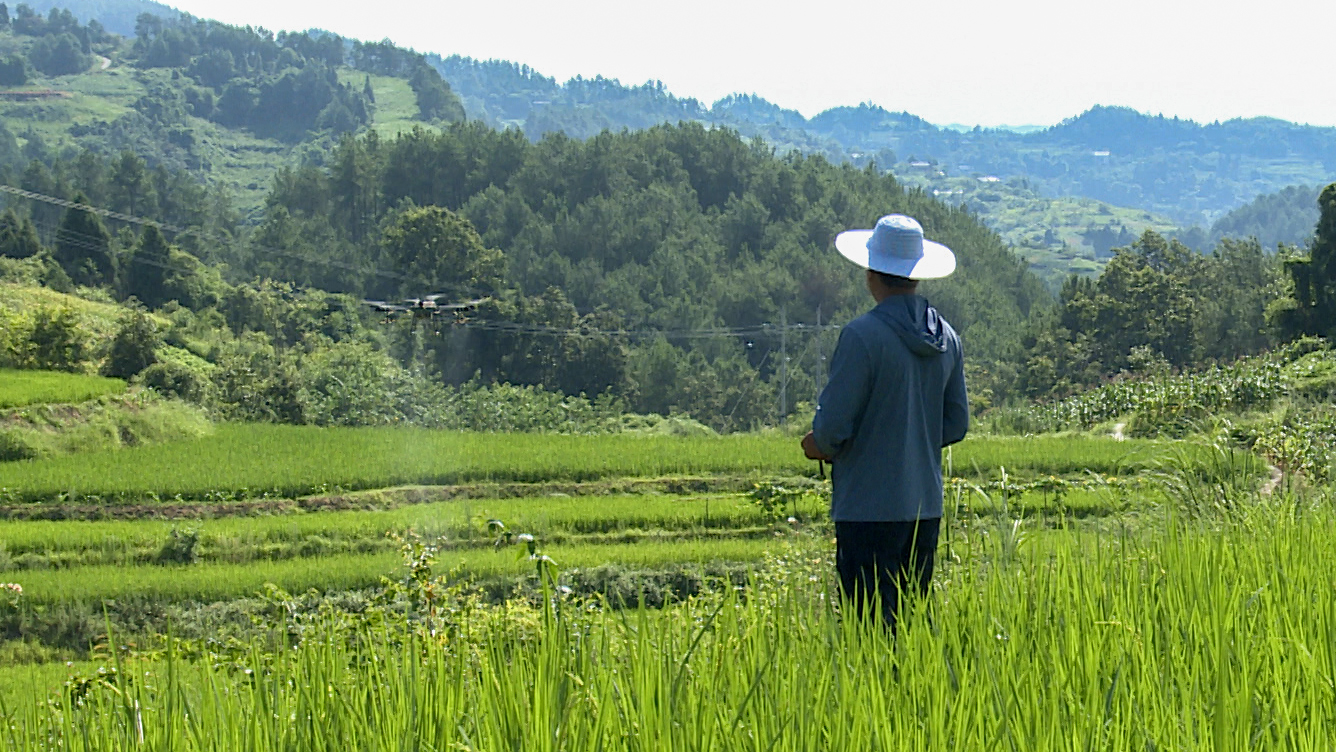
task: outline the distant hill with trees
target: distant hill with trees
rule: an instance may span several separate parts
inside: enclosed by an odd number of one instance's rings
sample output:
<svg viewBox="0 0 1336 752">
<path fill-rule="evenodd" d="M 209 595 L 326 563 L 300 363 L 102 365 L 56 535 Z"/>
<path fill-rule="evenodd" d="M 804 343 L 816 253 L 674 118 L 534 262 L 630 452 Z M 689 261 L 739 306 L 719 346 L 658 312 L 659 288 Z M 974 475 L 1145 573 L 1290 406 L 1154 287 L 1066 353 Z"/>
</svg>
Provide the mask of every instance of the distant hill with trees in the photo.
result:
<svg viewBox="0 0 1336 752">
<path fill-rule="evenodd" d="M 713 424 L 717 407 L 745 425 L 769 416 L 780 379 L 787 378 L 794 394 L 810 400 L 823 376 L 822 356 L 834 340 L 812 325 L 851 318 L 869 305 L 861 274 L 831 250 L 831 240 L 842 228 L 871 226 L 881 214 L 897 211 L 918 216 L 932 237 L 960 249 L 960 273 L 926 285 L 927 293 L 969 341 L 980 384 L 1009 389 L 1026 320 L 1050 299 L 1037 277 L 970 213 L 903 187 L 889 175 L 815 157 L 780 155 L 731 131 L 689 123 L 624 133 L 602 133 L 583 142 L 553 133 L 533 145 L 517 130 L 496 131 L 474 121 L 434 133 L 419 129 L 392 140 L 344 138 L 326 166 L 281 171 L 250 249 L 228 266 L 279 281 L 386 297 L 445 290 L 461 297 L 489 296 L 479 315 L 506 328 L 426 337 L 434 366 L 456 380 L 479 372 L 484 378 L 543 386 L 569 393 L 622 394 L 638 412 L 685 412 Z M 780 363 L 781 321 L 810 327 L 792 336 L 790 364 Z M 630 340 L 598 331 L 637 331 Z M 357 272 L 359 268 L 385 270 L 380 277 Z M 719 336 L 694 336 L 691 332 L 721 331 Z"/>
<path fill-rule="evenodd" d="M 1052 127 L 1023 132 L 1001 129 L 939 127 L 907 112 L 892 112 L 871 104 L 832 108 L 809 119 L 755 96 L 732 96 L 708 106 L 692 98 L 676 98 L 655 82 L 634 88 L 606 79 L 575 79 L 562 85 L 525 66 L 506 62 L 430 56 L 429 60 L 459 89 L 471 117 L 522 127 L 535 136 L 557 128 L 578 138 L 602 129 L 635 128 L 684 118 L 733 127 L 746 136 L 760 136 L 780 148 L 793 148 L 861 165 L 871 161 L 899 172 L 922 172 L 929 180 L 962 177 L 1024 178 L 1035 189 L 1050 196 L 1084 197 L 1166 215 L 1184 226 L 1209 223 L 1261 193 L 1270 193 L 1292 184 L 1317 184 L 1336 177 L 1336 128 L 1299 125 L 1269 118 L 1240 119 L 1207 124 L 1144 114 L 1122 107 L 1097 107 Z"/>
<path fill-rule="evenodd" d="M 868 105 L 830 110 L 809 120 L 755 96 L 732 96 L 706 107 L 653 83 L 634 88 L 601 78 L 557 82 L 521 66 L 428 56 L 384 42 L 359 42 L 320 32 L 274 34 L 176 14 L 139 14 L 130 38 L 67 11 L 5 6 L 0 14 L 0 73 L 24 81 L 0 99 L 0 182 L 8 188 L 0 218 L 0 278 L 21 290 L 58 291 L 148 312 L 127 317 L 116 373 L 195 400 L 228 419 L 359 424 L 408 420 L 446 426 L 447 401 L 512 383 L 522 406 L 540 392 L 545 404 L 689 416 L 722 431 L 774 424 L 817 394 L 837 323 L 868 307 L 859 274 L 830 249 L 834 234 L 896 211 L 919 216 L 930 235 L 959 251 L 960 271 L 923 289 L 964 335 L 976 410 L 1028 396 L 1057 396 L 1123 373 L 1157 373 L 1245 355 L 1306 334 L 1330 334 L 1336 240 L 1336 188 L 1326 188 L 1312 244 L 1280 256 L 1234 233 L 1270 237 L 1303 232 L 1305 188 L 1283 190 L 1215 223 L 1220 242 L 1193 254 L 1165 216 L 1098 200 L 1045 198 L 1064 186 L 1096 191 L 1134 190 L 1144 202 L 1188 197 L 1177 217 L 1276 179 L 1311 186 L 1328 166 L 1331 131 L 1263 120 L 1201 125 L 1102 107 L 1055 127 L 1027 133 L 947 129 Z M 40 340 L 79 343 L 80 325 L 71 315 L 7 306 L 12 355 Z M 457 319 L 408 316 L 386 321 L 360 298 L 397 299 L 433 293 L 472 304 Z M 102 354 L 71 343 L 63 367 L 86 368 Z M 1018 256 L 985 220 L 1026 253 Z M 1056 301 L 1029 265 L 1042 268 Z"/>
<path fill-rule="evenodd" d="M 80 18 L 97 20 L 107 31 L 127 38 L 135 36 L 137 19 L 144 13 L 166 19 L 175 19 L 181 12 L 168 5 L 150 0 L 30 0 L 25 3 L 38 14 L 46 15 L 53 9 L 65 9 Z M 9 7 L 12 13 L 16 5 L 11 2 Z"/>
<path fill-rule="evenodd" d="M 438 125 L 463 120 L 466 114 L 458 97 L 420 54 L 383 42 L 365 43 L 319 32 L 278 34 L 198 19 L 172 11 L 160 16 L 141 12 L 130 25 L 131 36 L 118 36 L 96 19 L 84 21 L 67 9 L 53 8 L 44 15 L 28 4 L 0 5 L 0 79 L 10 87 L 24 87 L 21 95 L 0 98 L 0 179 L 30 190 L 44 188 L 64 195 L 58 175 L 51 186 L 40 181 L 36 166 L 52 167 L 58 156 L 87 150 L 111 157 L 130 151 L 154 167 L 187 172 L 199 180 L 227 190 L 244 213 L 255 212 L 276 169 L 283 164 L 322 158 L 340 135 L 376 127 L 395 134 L 419 124 Z M 152 4 L 107 2 L 89 4 L 112 13 L 123 29 L 126 8 L 142 9 Z"/>
<path fill-rule="evenodd" d="M 1231 211 L 1212 224 L 1209 237 L 1214 242 L 1222 238 L 1256 238 L 1264 248 L 1275 249 L 1279 243 L 1300 247 L 1306 246 L 1312 239 L 1319 216 L 1318 198 L 1321 188 L 1311 186 L 1291 186 L 1275 193 L 1260 195 L 1250 202 Z"/>
<path fill-rule="evenodd" d="M 1127 244 L 1146 228 L 1167 233 L 1203 251 L 1219 236 L 1208 229 L 1232 209 L 1291 185 L 1321 185 L 1336 177 L 1336 129 L 1302 126 L 1264 118 L 1205 124 L 1138 113 L 1125 108 L 1098 107 L 1053 127 L 1016 129 L 940 127 L 907 113 L 866 104 L 834 108 L 810 118 L 751 94 L 734 94 L 711 104 L 672 94 L 659 81 L 630 86 L 598 76 L 560 82 L 520 63 L 402 52 L 423 62 L 412 68 L 375 50 L 390 44 L 356 42 L 318 31 L 272 35 L 271 43 L 317 65 L 293 65 L 270 49 L 260 70 L 240 64 L 237 51 L 214 38 L 225 25 L 194 19 L 183 21 L 178 11 L 142 0 L 74 0 L 67 4 L 78 18 L 100 13 L 99 34 L 121 32 L 133 49 L 78 50 L 51 37 L 38 45 L 0 46 L 0 81 L 22 86 L 51 81 L 50 74 L 86 64 L 88 54 L 135 62 L 140 74 L 111 88 L 76 75 L 62 86 L 103 100 L 82 110 L 68 102 L 30 122 L 16 107 L 3 107 L 9 127 L 112 152 L 124 148 L 231 185 L 245 214 L 254 217 L 274 168 L 326 153 L 340 134 L 373 128 L 391 137 L 423 122 L 476 118 L 496 128 L 520 128 L 532 141 L 554 131 L 582 140 L 602 132 L 686 121 L 731 128 L 746 138 L 762 138 L 780 154 L 793 150 L 839 162 L 890 169 L 900 181 L 969 208 L 1000 232 L 1054 286 L 1067 272 L 1098 273 L 1113 247 Z M 163 49 L 151 54 L 142 39 L 144 11 L 158 19 L 149 25 L 190 31 L 192 49 L 170 51 L 171 40 L 147 40 Z M 29 4 L 45 20 L 52 2 Z M 171 74 L 164 82 L 149 71 Z"/>
</svg>

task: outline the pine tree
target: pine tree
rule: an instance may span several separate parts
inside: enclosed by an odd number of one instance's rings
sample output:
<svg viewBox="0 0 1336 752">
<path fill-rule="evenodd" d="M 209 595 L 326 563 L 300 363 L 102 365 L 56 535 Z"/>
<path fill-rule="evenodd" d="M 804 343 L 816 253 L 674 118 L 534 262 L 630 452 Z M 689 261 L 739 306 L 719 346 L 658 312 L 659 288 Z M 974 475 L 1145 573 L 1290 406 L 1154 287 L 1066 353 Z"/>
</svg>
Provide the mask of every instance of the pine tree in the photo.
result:
<svg viewBox="0 0 1336 752">
<path fill-rule="evenodd" d="M 11 209 L 7 209 L 0 217 L 0 256 L 15 258 L 28 258 L 42 252 L 42 247 L 35 228 L 31 220 L 27 217 L 21 218 Z"/>
<path fill-rule="evenodd" d="M 90 286 L 114 285 L 116 281 L 116 264 L 111 249 L 111 237 L 99 217 L 83 209 L 70 208 L 66 212 L 57 231 L 53 256 L 75 283 Z M 81 192 L 72 199 L 77 204 L 87 203 L 86 197 Z"/>
<path fill-rule="evenodd" d="M 126 296 L 133 296 L 151 309 L 156 308 L 165 303 L 165 287 L 168 271 L 166 267 L 170 261 L 170 250 L 166 240 L 156 226 L 146 226 L 137 247 L 122 272 Z"/>
<path fill-rule="evenodd" d="M 1273 317 L 1289 340 L 1304 335 L 1317 335 L 1329 338 L 1336 337 L 1336 182 L 1324 188 L 1318 200 L 1320 214 L 1312 247 L 1308 255 L 1288 261 L 1286 267 L 1294 286 L 1294 298 L 1281 300 Z"/>
</svg>

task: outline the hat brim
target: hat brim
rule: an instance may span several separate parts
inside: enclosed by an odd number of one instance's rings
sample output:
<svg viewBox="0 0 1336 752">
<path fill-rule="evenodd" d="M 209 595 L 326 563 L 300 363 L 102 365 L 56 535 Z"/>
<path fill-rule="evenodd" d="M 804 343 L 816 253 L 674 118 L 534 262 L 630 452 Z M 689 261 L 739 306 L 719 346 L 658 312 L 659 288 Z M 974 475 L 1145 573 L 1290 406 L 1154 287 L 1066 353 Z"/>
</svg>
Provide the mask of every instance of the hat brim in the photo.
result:
<svg viewBox="0 0 1336 752">
<path fill-rule="evenodd" d="M 936 279 L 948 276 L 954 272 L 957 266 L 955 255 L 946 245 L 923 239 L 923 256 L 917 259 L 878 259 L 875 264 L 871 262 L 868 244 L 874 230 L 850 230 L 840 233 L 835 240 L 835 246 L 844 257 L 863 268 L 916 280 Z"/>
</svg>

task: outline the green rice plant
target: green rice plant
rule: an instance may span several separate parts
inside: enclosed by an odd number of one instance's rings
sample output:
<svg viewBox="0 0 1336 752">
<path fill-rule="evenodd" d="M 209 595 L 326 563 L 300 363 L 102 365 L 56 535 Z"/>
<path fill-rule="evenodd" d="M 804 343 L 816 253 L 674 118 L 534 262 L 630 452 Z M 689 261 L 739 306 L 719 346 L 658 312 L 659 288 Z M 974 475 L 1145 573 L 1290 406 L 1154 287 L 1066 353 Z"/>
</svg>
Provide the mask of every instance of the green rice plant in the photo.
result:
<svg viewBox="0 0 1336 752">
<path fill-rule="evenodd" d="M 192 566 L 168 566 L 148 565 L 130 566 L 108 565 L 61 569 L 33 570 L 5 575 L 22 584 L 30 603 L 99 603 L 105 600 L 133 598 L 168 602 L 191 601 L 209 602 L 252 596 L 262 591 L 267 583 L 273 583 L 291 592 L 351 590 L 373 586 L 384 576 L 393 573 L 399 562 L 394 552 L 366 556 L 348 555 L 275 561 L 256 561 L 243 564 L 204 564 Z"/>
<path fill-rule="evenodd" d="M 8 409 L 30 405 L 51 403 L 62 404 L 77 404 L 103 396 L 121 394 L 126 390 L 126 383 L 119 379 L 62 372 L 26 370 L 0 369 L 0 409 Z"/>
<path fill-rule="evenodd" d="M 107 502 L 153 499 L 222 500 L 263 496 L 289 497 L 330 491 L 381 488 L 404 484 L 440 485 L 482 481 L 530 482 L 701 474 L 815 474 L 791 437 L 765 435 L 699 436 L 582 436 L 456 433 L 406 428 L 328 428 L 259 424 L 221 425 L 214 434 L 201 439 L 0 466 L 0 497 L 16 502 L 89 500 Z M 1006 467 L 1015 474 L 1117 473 L 1150 461 L 1159 446 L 1152 442 L 1118 442 L 1094 437 L 1025 439 L 988 437 L 965 441 L 951 449 L 957 471 Z"/>
<path fill-rule="evenodd" d="M 1177 444 L 1159 460 L 1156 476 L 1166 497 L 1178 506 L 1178 511 L 1190 519 L 1239 512 L 1246 501 L 1256 498 L 1258 491 L 1258 479 L 1266 466 L 1255 454 L 1239 448 L 1221 436 L 1209 444 Z"/>
<path fill-rule="evenodd" d="M 805 492 L 785 499 L 771 510 L 757 504 L 749 494 L 713 494 L 696 496 L 638 495 L 504 499 L 462 499 L 374 511 L 357 510 L 191 520 L 187 525 L 199 535 L 193 552 L 202 562 L 239 563 L 256 560 L 390 551 L 393 546 L 387 535 L 411 529 L 433 544 L 447 549 L 487 546 L 486 520 L 500 519 L 553 543 L 584 544 L 665 540 L 698 537 L 750 537 L 769 533 L 776 521 L 793 515 L 798 523 L 825 523 L 829 498 Z M 159 560 L 180 522 L 148 519 L 88 521 L 0 521 L 1 571 L 153 562 Z M 1048 477 L 1008 483 L 1005 507 L 1000 482 L 973 483 L 956 477 L 949 485 L 965 492 L 947 506 L 951 514 L 1043 516 L 1048 519 L 1101 517 L 1151 508 L 1159 498 L 1158 486 L 1120 478 L 1089 480 Z"/>
<path fill-rule="evenodd" d="M 408 506 L 380 511 L 317 512 L 277 516 L 198 519 L 188 524 L 200 534 L 199 551 L 201 555 L 275 543 L 297 543 L 314 536 L 336 541 L 382 540 L 387 534 L 412 528 L 422 536 L 451 545 L 486 544 L 486 520 L 506 519 L 516 526 L 548 537 L 613 534 L 629 532 L 729 530 L 763 525 L 769 518 L 742 495 L 666 496 L 619 495 L 602 497 L 550 497 L 515 499 L 464 499 Z M 102 553 L 119 561 L 133 561 L 134 552 L 157 550 L 180 523 L 150 519 L 131 521 L 0 521 L 0 538 L 10 555 L 88 552 Z M 801 498 L 794 511 L 808 519 L 818 517 L 825 511 L 825 501 L 814 496 Z"/>
<path fill-rule="evenodd" d="M 404 624 L 332 612 L 279 650 L 261 641 L 198 659 L 173 641 L 152 656 L 120 658 L 62 692 L 51 706 L 37 702 L 3 708 L 1 731 L 9 748 L 232 750 L 316 749 L 733 750 L 902 749 L 941 750 L 1326 749 L 1336 732 L 1336 611 L 1328 564 L 1336 555 L 1336 514 L 1325 508 L 1299 521 L 1283 512 L 1212 526 L 1167 524 L 1122 536 L 1049 536 L 1047 546 L 1023 545 L 1005 562 L 998 542 L 979 537 L 963 544 L 964 560 L 944 566 L 928 600 L 911 603 L 894 640 L 875 621 L 859 622 L 840 607 L 825 546 L 800 547 L 775 557 L 744 591 L 727 588 L 666 609 L 612 610 L 561 601 L 476 609 L 448 639 Z"/>
<path fill-rule="evenodd" d="M 188 566 L 139 565 L 135 566 L 102 565 L 62 569 L 41 569 L 7 573 L 5 577 L 22 585 L 25 599 L 31 604 L 89 603 L 128 598 L 168 602 L 196 601 L 207 602 L 254 596 L 270 583 L 290 592 L 313 590 L 328 592 L 360 589 L 378 585 L 381 577 L 393 574 L 401 564 L 396 550 L 363 555 L 345 554 L 274 561 L 254 561 L 243 564 L 211 563 Z M 609 564 L 646 569 L 688 563 L 759 561 L 768 550 L 786 546 L 785 539 L 770 537 L 759 539 L 712 538 L 591 545 L 581 544 L 545 546 L 544 551 L 563 568 L 586 568 Z M 518 562 L 512 554 L 499 554 L 491 548 L 444 551 L 436 558 L 440 567 L 483 579 L 515 579 L 532 570 L 526 562 Z"/>
</svg>

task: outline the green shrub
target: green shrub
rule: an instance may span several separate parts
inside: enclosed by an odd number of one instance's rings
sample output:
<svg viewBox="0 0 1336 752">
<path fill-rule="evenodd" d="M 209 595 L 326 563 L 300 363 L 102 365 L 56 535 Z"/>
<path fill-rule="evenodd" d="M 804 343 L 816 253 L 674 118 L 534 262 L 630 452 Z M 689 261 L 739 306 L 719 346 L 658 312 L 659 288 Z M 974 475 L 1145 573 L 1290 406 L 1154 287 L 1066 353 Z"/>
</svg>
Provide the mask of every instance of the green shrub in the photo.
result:
<svg viewBox="0 0 1336 752">
<path fill-rule="evenodd" d="M 137 380 L 139 384 L 152 389 L 165 397 L 179 399 L 199 404 L 204 401 L 208 391 L 209 383 L 207 376 L 194 369 L 174 361 L 155 362 L 145 368 L 139 375 Z"/>
<path fill-rule="evenodd" d="M 32 407 L 11 413 L 6 427 L 0 430 L 0 461 L 38 458 L 100 451 L 202 437 L 211 430 L 211 424 L 200 409 L 179 401 L 158 399 L 148 392 L 117 399 L 105 398 L 69 408 Z"/>
<path fill-rule="evenodd" d="M 199 542 L 199 532 L 193 529 L 183 531 L 173 528 L 154 559 L 156 563 L 162 565 L 194 564 L 198 559 L 197 547 Z"/>
<path fill-rule="evenodd" d="M 571 397 L 536 386 L 518 386 L 510 384 L 481 385 L 475 381 L 450 390 L 441 427 L 453 429 L 486 432 L 528 432 L 582 434 L 604 434 L 620 431 L 623 410 L 621 403 L 606 394 L 592 401 L 583 396 Z"/>
<path fill-rule="evenodd" d="M 102 369 L 102 375 L 129 380 L 156 362 L 155 349 L 161 344 L 156 325 L 142 310 L 135 310 L 125 318 L 112 341 L 108 357 Z"/>
<path fill-rule="evenodd" d="M 31 437 L 21 430 L 12 428 L 0 429 L 0 461 L 13 461 L 34 459 L 42 455 L 40 450 Z"/>
<path fill-rule="evenodd" d="M 72 372 L 80 371 L 90 356 L 90 338 L 81 327 L 75 314 L 67 308 L 56 309 L 42 308 L 33 315 L 26 366 L 31 368 Z"/>
</svg>

